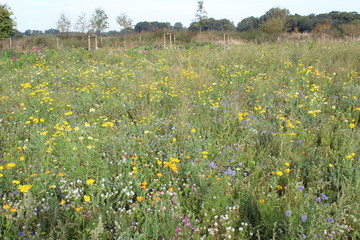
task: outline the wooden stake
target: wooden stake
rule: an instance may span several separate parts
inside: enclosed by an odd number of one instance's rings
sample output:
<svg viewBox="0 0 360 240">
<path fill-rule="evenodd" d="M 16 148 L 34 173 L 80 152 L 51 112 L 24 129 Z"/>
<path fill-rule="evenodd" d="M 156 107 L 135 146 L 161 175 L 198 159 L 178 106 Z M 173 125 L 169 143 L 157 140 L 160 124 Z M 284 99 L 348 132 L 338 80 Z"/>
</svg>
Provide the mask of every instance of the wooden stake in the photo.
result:
<svg viewBox="0 0 360 240">
<path fill-rule="evenodd" d="M 91 38 L 89 34 L 88 36 L 88 49 L 90 52 L 91 48 Z"/>
<path fill-rule="evenodd" d="M 164 32 L 164 48 L 166 48 L 166 34 Z"/>
<path fill-rule="evenodd" d="M 9 41 L 9 47 L 12 48 L 12 40 L 10 36 Z"/>
<path fill-rule="evenodd" d="M 57 48 L 59 48 L 59 38 L 58 37 L 56 38 L 57 44 Z"/>
<path fill-rule="evenodd" d="M 172 35 L 173 34 L 169 33 L 170 41 L 170 49 L 172 49 Z"/>
<path fill-rule="evenodd" d="M 97 35 L 95 35 L 95 50 L 99 48 L 98 47 Z"/>
</svg>

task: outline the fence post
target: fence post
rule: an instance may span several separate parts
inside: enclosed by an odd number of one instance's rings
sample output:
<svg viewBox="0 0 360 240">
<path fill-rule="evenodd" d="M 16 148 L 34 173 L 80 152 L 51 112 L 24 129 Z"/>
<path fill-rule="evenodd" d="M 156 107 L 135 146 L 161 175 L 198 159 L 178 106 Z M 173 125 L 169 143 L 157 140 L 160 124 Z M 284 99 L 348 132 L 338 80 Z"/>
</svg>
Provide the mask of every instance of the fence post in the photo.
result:
<svg viewBox="0 0 360 240">
<path fill-rule="evenodd" d="M 59 38 L 57 36 L 56 40 L 57 44 L 57 48 L 59 49 Z"/>
<path fill-rule="evenodd" d="M 9 47 L 12 48 L 12 40 L 10 36 L 9 41 Z"/>
<path fill-rule="evenodd" d="M 172 33 L 169 33 L 170 41 L 170 49 L 172 49 Z"/>
<path fill-rule="evenodd" d="M 166 48 L 166 33 L 164 33 L 164 48 Z"/>
<path fill-rule="evenodd" d="M 95 35 L 95 49 L 98 49 L 98 44 L 97 35 Z"/>
<path fill-rule="evenodd" d="M 91 38 L 89 34 L 88 36 L 88 49 L 90 52 L 91 48 L 91 39 L 89 38 Z"/>
</svg>

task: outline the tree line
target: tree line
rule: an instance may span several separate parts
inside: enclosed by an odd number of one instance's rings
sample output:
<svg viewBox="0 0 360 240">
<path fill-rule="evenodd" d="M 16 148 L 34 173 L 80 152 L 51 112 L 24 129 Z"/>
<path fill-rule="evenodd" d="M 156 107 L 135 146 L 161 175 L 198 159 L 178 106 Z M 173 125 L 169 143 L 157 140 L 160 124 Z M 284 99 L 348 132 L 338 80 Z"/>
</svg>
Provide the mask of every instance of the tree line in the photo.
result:
<svg viewBox="0 0 360 240">
<path fill-rule="evenodd" d="M 225 18 L 218 20 L 207 16 L 204 6 L 204 0 L 198 0 L 197 5 L 196 18 L 187 29 L 180 21 L 172 25 L 168 22 L 159 22 L 155 21 L 151 22 L 143 21 L 134 25 L 132 20 L 125 12 L 116 17 L 116 21 L 120 28 L 120 31 L 104 31 L 109 28 L 109 19 L 105 11 L 100 8 L 96 8 L 92 15 L 88 18 L 86 13 L 81 13 L 73 24 L 63 12 L 60 16 L 56 24 L 56 28 L 52 28 L 44 31 L 34 30 L 27 30 L 22 34 L 30 36 L 32 35 L 49 34 L 93 33 L 100 35 L 114 35 L 125 34 L 131 32 L 137 32 L 175 30 L 203 31 L 250 32 L 262 32 L 270 34 L 280 34 L 285 32 L 316 33 L 328 33 L 341 35 L 360 34 L 360 14 L 356 12 L 343 12 L 335 11 L 317 15 L 313 14 L 305 16 L 297 14 L 291 15 L 288 9 L 272 8 L 263 15 L 259 17 L 250 16 L 242 20 L 235 26 L 235 23 Z M 12 13 L 9 7 L 0 4 L 0 38 L 8 37 L 16 35 L 21 35 L 15 28 L 16 25 L 12 18 Z"/>
</svg>

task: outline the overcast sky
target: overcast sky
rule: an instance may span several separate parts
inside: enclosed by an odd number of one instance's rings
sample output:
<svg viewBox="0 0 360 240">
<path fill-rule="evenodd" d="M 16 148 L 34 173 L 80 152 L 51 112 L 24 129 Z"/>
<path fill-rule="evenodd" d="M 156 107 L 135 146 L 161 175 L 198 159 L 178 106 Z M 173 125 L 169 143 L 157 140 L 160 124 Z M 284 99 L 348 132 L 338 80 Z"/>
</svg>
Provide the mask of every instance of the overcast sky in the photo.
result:
<svg viewBox="0 0 360 240">
<path fill-rule="evenodd" d="M 186 28 L 195 19 L 195 15 L 197 8 L 197 0 L 191 0 L 103 0 L 16 0 L 1 0 L 0 4 L 7 4 L 13 11 L 17 25 L 17 29 L 23 32 L 28 29 L 37 30 L 44 30 L 52 28 L 56 28 L 56 24 L 62 12 L 69 17 L 74 24 L 79 16 L 84 11 L 87 15 L 89 19 L 97 7 L 104 9 L 109 18 L 110 25 L 108 30 L 121 30 L 114 19 L 122 13 L 126 13 L 133 20 L 135 24 L 142 21 L 149 21 L 170 22 L 172 25 L 177 22 L 181 22 Z M 277 7 L 289 9 L 291 14 L 296 14 L 304 15 L 326 13 L 333 11 L 357 12 L 360 13 L 360 0 L 324 0 L 320 1 L 314 0 L 204 0 L 204 7 L 209 16 L 218 19 L 226 18 L 234 22 L 235 25 L 243 19 L 252 16 L 259 17 L 271 8 Z"/>
</svg>

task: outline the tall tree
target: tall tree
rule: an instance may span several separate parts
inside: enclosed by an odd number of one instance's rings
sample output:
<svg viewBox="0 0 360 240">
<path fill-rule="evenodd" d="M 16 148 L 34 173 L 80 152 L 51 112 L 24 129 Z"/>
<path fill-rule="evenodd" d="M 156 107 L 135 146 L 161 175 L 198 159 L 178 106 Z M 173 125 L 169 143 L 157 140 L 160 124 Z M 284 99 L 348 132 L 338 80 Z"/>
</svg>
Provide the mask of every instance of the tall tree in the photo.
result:
<svg viewBox="0 0 360 240">
<path fill-rule="evenodd" d="M 176 22 L 173 27 L 175 30 L 182 30 L 183 28 L 183 24 L 180 22 Z"/>
<path fill-rule="evenodd" d="M 273 34 L 279 34 L 283 32 L 287 29 L 287 23 L 289 14 L 289 10 L 287 9 L 273 8 L 268 11 L 262 16 L 260 18 L 261 25 L 260 28 L 265 32 Z"/>
<path fill-rule="evenodd" d="M 61 33 L 65 33 L 70 32 L 71 24 L 71 22 L 69 18 L 64 15 L 66 14 L 62 13 L 60 16 L 60 17 L 57 23 L 57 28 Z"/>
<path fill-rule="evenodd" d="M 126 13 L 121 13 L 116 19 L 116 21 L 121 28 L 125 30 L 131 29 L 133 26 L 133 21 L 132 19 L 128 17 Z"/>
<path fill-rule="evenodd" d="M 101 36 L 101 32 L 102 32 L 109 27 L 108 17 L 104 10 L 100 8 L 96 8 L 94 13 L 93 14 L 91 20 L 90 18 L 90 23 L 93 30 Z"/>
<path fill-rule="evenodd" d="M 81 13 L 83 14 L 80 14 L 76 22 L 75 27 L 76 30 L 82 33 L 86 33 L 89 28 L 89 22 L 87 20 L 86 13 Z"/>
<path fill-rule="evenodd" d="M 0 4 L 0 38 L 7 38 L 12 36 L 15 32 L 15 27 L 16 25 L 14 21 L 11 17 L 13 14 L 8 6 Z"/>
<path fill-rule="evenodd" d="M 205 23 L 204 22 L 207 18 L 207 13 L 204 8 L 204 1 L 202 0 L 198 0 L 197 3 L 197 8 L 196 15 L 195 15 L 197 23 L 196 25 L 199 27 L 200 31 L 201 31 Z"/>
<path fill-rule="evenodd" d="M 237 28 L 238 31 L 253 31 L 259 28 L 259 19 L 255 17 L 251 16 L 253 17 L 248 17 L 242 20 L 242 21 L 238 23 Z"/>
</svg>

